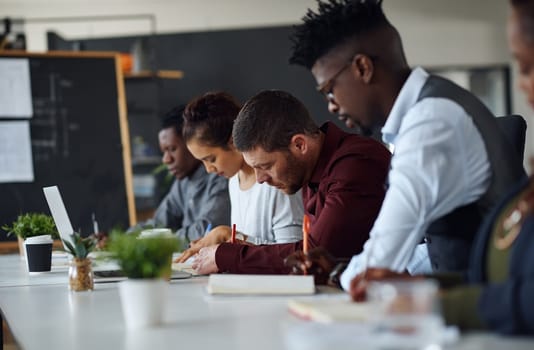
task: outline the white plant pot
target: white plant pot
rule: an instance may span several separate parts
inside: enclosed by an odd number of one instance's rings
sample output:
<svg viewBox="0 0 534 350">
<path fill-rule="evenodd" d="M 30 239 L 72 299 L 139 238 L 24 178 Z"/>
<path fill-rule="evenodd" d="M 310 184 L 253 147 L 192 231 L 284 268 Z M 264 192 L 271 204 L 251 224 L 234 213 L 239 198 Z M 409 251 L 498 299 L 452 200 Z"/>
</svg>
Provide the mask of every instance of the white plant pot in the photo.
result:
<svg viewBox="0 0 534 350">
<path fill-rule="evenodd" d="M 119 292 L 126 328 L 131 330 L 158 325 L 162 323 L 164 306 L 166 300 L 168 287 L 169 283 L 162 279 L 129 279 L 119 283 Z"/>
</svg>

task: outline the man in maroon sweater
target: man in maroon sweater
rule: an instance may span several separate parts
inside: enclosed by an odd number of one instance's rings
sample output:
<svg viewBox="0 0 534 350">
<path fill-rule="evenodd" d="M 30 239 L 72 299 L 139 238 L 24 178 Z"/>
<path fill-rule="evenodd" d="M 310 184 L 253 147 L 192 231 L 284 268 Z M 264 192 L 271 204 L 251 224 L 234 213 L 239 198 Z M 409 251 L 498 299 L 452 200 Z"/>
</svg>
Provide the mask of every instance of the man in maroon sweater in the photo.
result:
<svg viewBox="0 0 534 350">
<path fill-rule="evenodd" d="M 332 123 L 328 122 L 318 128 L 302 103 L 288 93 L 273 90 L 262 92 L 251 98 L 243 107 L 234 123 L 233 134 L 234 145 L 243 153 L 246 162 L 255 169 L 257 182 L 265 182 L 291 195 L 302 188 L 305 211 L 311 222 L 309 248 L 323 247 L 337 258 L 348 258 L 360 252 L 378 213 L 385 193 L 384 186 L 389 167 L 390 153 L 383 145 L 372 139 L 344 132 Z M 242 244 L 225 243 L 201 249 L 192 268 L 203 274 L 218 272 L 272 274 L 288 274 L 290 269 L 283 264 L 287 255 L 303 249 L 300 241 L 293 243 L 254 246 Z"/>
</svg>

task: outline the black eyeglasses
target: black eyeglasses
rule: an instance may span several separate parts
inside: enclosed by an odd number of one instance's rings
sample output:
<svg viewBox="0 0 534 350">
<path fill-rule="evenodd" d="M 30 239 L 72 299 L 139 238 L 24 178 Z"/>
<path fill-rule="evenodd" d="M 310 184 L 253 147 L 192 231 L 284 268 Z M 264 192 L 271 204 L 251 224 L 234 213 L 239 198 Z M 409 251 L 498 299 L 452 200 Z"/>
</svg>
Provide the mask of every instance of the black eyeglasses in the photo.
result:
<svg viewBox="0 0 534 350">
<path fill-rule="evenodd" d="M 336 99 L 333 93 L 333 89 L 335 81 L 341 74 L 344 71 L 351 65 L 355 57 L 359 53 L 355 53 L 357 54 L 352 55 L 350 60 L 347 61 L 332 77 L 316 87 L 316 90 L 324 96 L 328 102 L 332 102 Z M 372 60 L 370 61 L 375 61 L 377 57 L 375 56 L 367 56 Z"/>
</svg>

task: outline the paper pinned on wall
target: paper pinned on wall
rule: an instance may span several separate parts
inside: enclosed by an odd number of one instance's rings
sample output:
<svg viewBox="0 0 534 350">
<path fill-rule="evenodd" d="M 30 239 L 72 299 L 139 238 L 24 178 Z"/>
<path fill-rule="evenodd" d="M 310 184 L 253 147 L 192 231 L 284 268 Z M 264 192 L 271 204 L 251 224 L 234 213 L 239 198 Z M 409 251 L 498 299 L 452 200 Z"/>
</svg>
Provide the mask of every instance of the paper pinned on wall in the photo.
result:
<svg viewBox="0 0 534 350">
<path fill-rule="evenodd" d="M 31 118 L 33 114 L 30 77 L 29 60 L 25 58 L 2 58 L 0 61 L 0 118 Z"/>
<path fill-rule="evenodd" d="M 13 182 L 33 182 L 34 178 L 29 121 L 5 121 L 0 123 L 0 183 Z"/>
</svg>

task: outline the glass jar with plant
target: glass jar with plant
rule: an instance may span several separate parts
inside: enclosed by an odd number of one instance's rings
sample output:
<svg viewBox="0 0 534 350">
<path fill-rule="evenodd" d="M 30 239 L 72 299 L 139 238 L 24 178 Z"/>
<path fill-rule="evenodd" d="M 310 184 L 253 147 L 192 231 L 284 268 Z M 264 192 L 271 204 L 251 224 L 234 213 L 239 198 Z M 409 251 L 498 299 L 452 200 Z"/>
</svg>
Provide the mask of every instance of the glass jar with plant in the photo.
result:
<svg viewBox="0 0 534 350">
<path fill-rule="evenodd" d="M 181 243 L 174 235 L 159 235 L 139 238 L 137 234 L 121 234 L 113 233 L 106 248 L 119 265 L 127 279 L 119 284 L 119 291 L 124 316 L 127 328 L 132 329 L 161 324 L 167 288 L 171 272 L 172 254 L 180 248 Z"/>
<path fill-rule="evenodd" d="M 42 213 L 28 213 L 19 215 L 15 221 L 10 225 L 3 225 L 2 229 L 7 232 L 7 236 L 16 235 L 19 242 L 19 249 L 21 257 L 25 258 L 24 240 L 29 237 L 34 237 L 44 235 L 48 235 L 53 239 L 59 239 L 59 234 L 55 225 L 53 218 L 49 215 Z"/>
<path fill-rule="evenodd" d="M 96 240 L 93 236 L 82 238 L 79 233 L 74 232 L 70 237 L 70 241 L 63 240 L 67 251 L 69 253 L 73 256 L 69 269 L 69 289 L 73 291 L 82 291 L 93 290 L 94 286 L 94 279 L 91 262 L 87 255 L 96 247 Z"/>
</svg>

